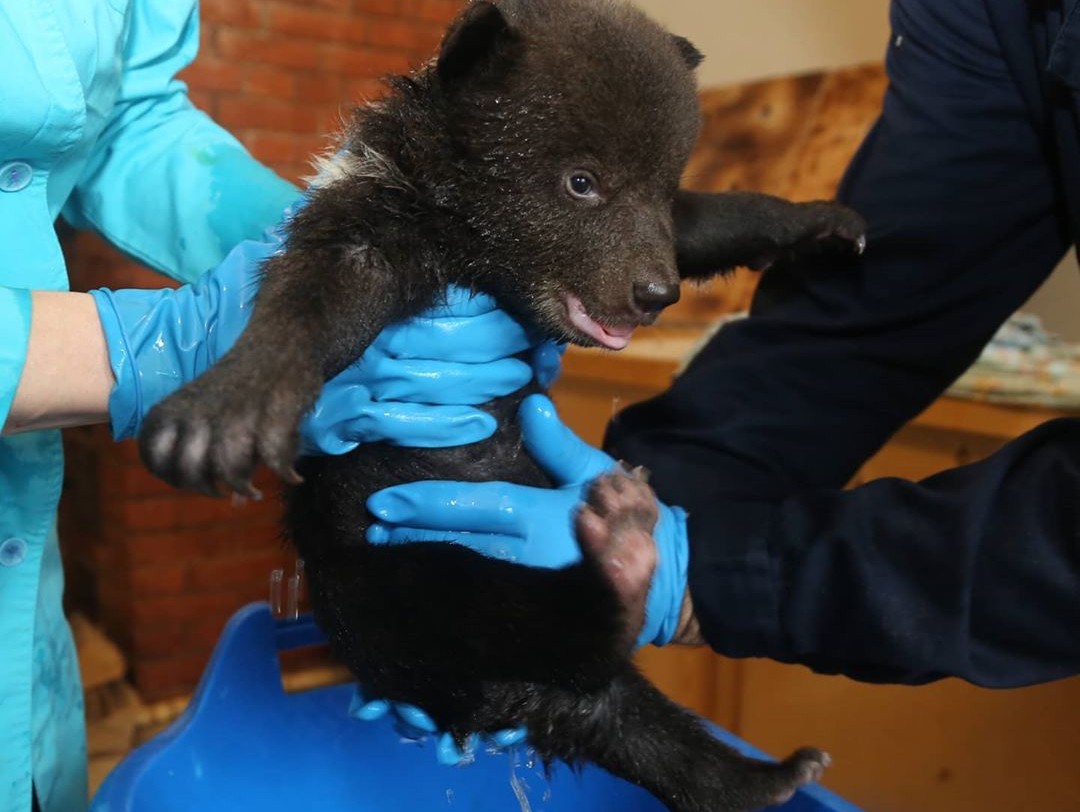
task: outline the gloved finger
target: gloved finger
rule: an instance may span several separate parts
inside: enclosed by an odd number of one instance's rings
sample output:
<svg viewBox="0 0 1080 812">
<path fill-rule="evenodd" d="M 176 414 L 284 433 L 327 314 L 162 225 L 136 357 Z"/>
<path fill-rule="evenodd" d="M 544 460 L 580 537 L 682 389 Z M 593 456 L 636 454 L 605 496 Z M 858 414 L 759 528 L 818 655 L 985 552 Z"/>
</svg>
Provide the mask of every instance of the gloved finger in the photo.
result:
<svg viewBox="0 0 1080 812">
<path fill-rule="evenodd" d="M 371 721 L 384 717 L 390 710 L 390 703 L 385 700 L 377 699 L 368 699 L 358 685 L 351 698 L 347 714 L 351 717 L 366 721 Z"/>
<path fill-rule="evenodd" d="M 389 487 L 370 496 L 367 501 L 367 509 L 382 522 L 430 530 L 499 534 L 516 537 L 523 537 L 522 511 L 515 509 L 518 501 L 536 501 L 536 492 L 543 490 L 497 481 L 476 483 L 428 480 Z M 545 495 L 553 492 L 544 490 Z"/>
<path fill-rule="evenodd" d="M 362 372 L 366 384 L 375 401 L 400 401 L 439 404 L 457 404 L 476 405 L 515 392 L 532 379 L 534 370 L 524 361 L 513 358 L 504 358 L 484 363 L 469 363 L 420 359 L 400 360 L 382 358 L 366 365 Z"/>
<path fill-rule="evenodd" d="M 444 530 L 432 530 L 379 523 L 372 523 L 366 530 L 366 538 L 369 543 L 379 545 L 393 545 L 417 542 L 431 542 L 454 543 L 460 536 L 469 534 Z"/>
<path fill-rule="evenodd" d="M 687 543 L 686 514 L 680 507 L 662 507 L 653 534 L 657 547 L 657 561 L 646 596 L 645 619 L 636 641 L 637 647 L 652 643 L 660 646 L 668 644 L 673 638 L 677 630 L 687 586 L 688 547 Z"/>
<path fill-rule="evenodd" d="M 431 318 L 417 317 L 389 326 L 382 331 L 373 343 L 376 351 L 397 359 L 417 358 L 456 361 L 464 363 L 486 363 L 523 352 L 536 343 L 521 325 L 503 310 L 493 310 L 477 315 L 465 316 L 459 315 Z"/>
<path fill-rule="evenodd" d="M 390 709 L 390 703 L 384 700 L 374 700 L 363 704 L 351 705 L 348 711 L 348 715 L 354 718 L 366 721 L 372 721 L 386 716 Z"/>
<path fill-rule="evenodd" d="M 497 428 L 497 421 L 488 413 L 464 406 L 428 406 L 419 404 L 392 403 L 383 405 L 384 411 L 373 412 L 371 419 L 366 421 L 359 417 L 359 424 L 343 429 L 346 435 L 360 442 L 386 441 L 394 445 L 424 448 L 435 448 L 467 445 L 490 437 Z"/>
<path fill-rule="evenodd" d="M 436 746 L 436 758 L 439 763 L 450 766 L 458 766 L 464 761 L 468 761 L 474 755 L 478 742 L 478 737 L 472 733 L 466 740 L 463 748 L 459 748 L 452 735 L 448 733 L 444 733 L 439 736 Z"/>
<path fill-rule="evenodd" d="M 497 429 L 497 420 L 485 412 L 465 406 L 431 406 L 403 403 L 372 404 L 363 394 L 340 390 L 326 393 L 301 426 L 302 453 L 336 455 L 349 453 L 362 443 L 385 441 L 395 445 L 425 448 L 447 447 L 470 444 L 490 437 Z"/>
<path fill-rule="evenodd" d="M 559 419 L 553 403 L 546 396 L 537 394 L 525 398 L 519 408 L 519 416 L 525 448 L 537 463 L 559 486 L 586 483 L 616 467 L 617 463 L 608 455 L 584 442 Z"/>
<path fill-rule="evenodd" d="M 405 724 L 426 734 L 436 733 L 438 729 L 435 723 L 427 713 L 418 707 L 405 703 L 393 703 L 392 708 L 395 715 Z"/>
<path fill-rule="evenodd" d="M 551 341 L 544 341 L 535 348 L 532 357 L 532 365 L 538 385 L 546 389 L 550 387 L 558 377 L 561 371 L 561 361 L 566 348 L 566 344 L 561 344 Z"/>
<path fill-rule="evenodd" d="M 579 563 L 581 559 L 580 547 L 571 539 L 569 544 L 550 543 L 550 539 L 535 541 L 531 539 L 503 534 L 444 529 L 429 529 L 376 522 L 368 526 L 366 537 L 370 544 L 391 545 L 432 542 L 456 544 L 493 559 L 529 566 L 556 569 Z"/>
<path fill-rule="evenodd" d="M 517 551 L 522 545 L 522 539 L 511 536 L 486 533 L 473 533 L 462 531 L 434 530 L 381 523 L 370 524 L 366 532 L 367 542 L 374 544 L 392 545 L 423 542 L 455 543 L 469 548 L 488 557 L 513 562 L 517 557 Z"/>
<path fill-rule="evenodd" d="M 525 741 L 527 734 L 526 728 L 523 726 L 517 728 L 500 730 L 491 737 L 491 742 L 498 748 L 505 748 L 510 747 Z"/>
</svg>

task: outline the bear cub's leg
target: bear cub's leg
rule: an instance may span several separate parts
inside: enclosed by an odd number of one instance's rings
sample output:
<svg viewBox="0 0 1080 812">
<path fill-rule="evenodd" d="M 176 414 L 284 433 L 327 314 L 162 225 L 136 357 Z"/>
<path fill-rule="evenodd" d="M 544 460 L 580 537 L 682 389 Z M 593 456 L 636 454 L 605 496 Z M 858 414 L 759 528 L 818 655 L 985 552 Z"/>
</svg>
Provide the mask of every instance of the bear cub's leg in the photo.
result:
<svg viewBox="0 0 1080 812">
<path fill-rule="evenodd" d="M 572 762 L 587 758 L 620 775 L 630 774 L 676 812 L 744 812 L 787 801 L 799 786 L 819 779 L 830 759 L 818 749 L 802 748 L 780 763 L 763 762 L 743 756 L 713 737 L 696 717 L 674 704 L 627 663 L 610 685 L 592 695 L 575 695 L 565 690 L 551 689 L 540 718 L 528 721 L 532 743 L 544 758 L 557 757 Z M 658 505 L 641 467 L 600 476 L 592 485 L 577 520 L 578 537 L 586 553 L 597 562 L 614 585 L 626 612 L 625 642 L 629 651 L 643 622 L 649 585 L 657 562 L 657 550 L 652 536 L 658 517 Z M 546 737 L 540 723 L 544 715 L 557 721 L 545 729 L 561 731 L 559 737 Z"/>
</svg>

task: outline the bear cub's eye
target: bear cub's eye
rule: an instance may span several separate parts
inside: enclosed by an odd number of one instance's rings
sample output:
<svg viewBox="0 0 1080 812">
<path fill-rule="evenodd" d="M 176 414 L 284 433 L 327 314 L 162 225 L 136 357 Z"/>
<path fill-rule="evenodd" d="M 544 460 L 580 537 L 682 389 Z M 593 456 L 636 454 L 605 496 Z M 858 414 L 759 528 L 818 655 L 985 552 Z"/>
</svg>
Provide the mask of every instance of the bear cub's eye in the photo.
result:
<svg viewBox="0 0 1080 812">
<path fill-rule="evenodd" d="M 567 190 L 572 197 L 583 200 L 594 200 L 599 197 L 596 180 L 592 174 L 584 170 L 575 170 L 567 175 L 566 180 L 566 186 Z"/>
</svg>

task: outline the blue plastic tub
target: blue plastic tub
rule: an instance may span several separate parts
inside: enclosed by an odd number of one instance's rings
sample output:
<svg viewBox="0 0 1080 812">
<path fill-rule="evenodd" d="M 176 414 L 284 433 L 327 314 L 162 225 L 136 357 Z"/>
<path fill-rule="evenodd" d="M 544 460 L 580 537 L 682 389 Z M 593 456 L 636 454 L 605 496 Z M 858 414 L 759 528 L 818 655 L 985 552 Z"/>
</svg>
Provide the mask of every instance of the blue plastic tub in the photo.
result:
<svg viewBox="0 0 1080 812">
<path fill-rule="evenodd" d="M 498 754 L 482 753 L 468 766 L 448 767 L 437 764 L 431 744 L 401 742 L 390 721 L 360 722 L 347 716 L 352 687 L 345 685 L 287 694 L 282 687 L 278 651 L 322 643 L 322 635 L 309 618 L 286 624 L 272 620 L 265 602 L 244 607 L 229 621 L 189 708 L 170 728 L 134 752 L 110 774 L 91 803 L 92 812 L 262 812 L 316 808 L 323 812 L 576 812 L 613 809 L 622 812 L 664 812 L 665 807 L 648 793 L 593 766 L 576 773 L 559 764 L 548 782 L 539 765 L 530 764 L 523 749 Z M 789 812 L 860 812 L 856 808 L 819 787 L 811 785 L 779 809 Z M 750 755 L 764 756 L 728 733 L 715 729 L 717 736 Z"/>
</svg>

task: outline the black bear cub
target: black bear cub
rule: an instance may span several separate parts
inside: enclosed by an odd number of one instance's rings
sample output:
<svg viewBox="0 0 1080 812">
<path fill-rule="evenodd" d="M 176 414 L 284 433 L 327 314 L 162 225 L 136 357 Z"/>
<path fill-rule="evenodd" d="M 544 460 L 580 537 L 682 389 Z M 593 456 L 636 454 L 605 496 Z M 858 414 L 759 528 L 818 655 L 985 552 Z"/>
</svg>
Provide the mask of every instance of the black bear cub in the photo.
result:
<svg viewBox="0 0 1080 812">
<path fill-rule="evenodd" d="M 507 0 L 470 3 L 447 32 L 437 58 L 408 77 L 394 78 L 383 101 L 355 110 L 334 155 L 325 160 L 306 204 L 289 223 L 285 250 L 267 261 L 254 315 L 235 347 L 213 369 L 154 408 L 139 437 L 143 458 L 152 471 L 175 485 L 217 494 L 219 484 L 246 494 L 256 465 L 265 463 L 289 482 L 286 530 L 306 563 L 316 615 L 336 651 L 372 695 L 419 705 L 456 736 L 526 725 L 535 751 L 545 760 L 591 761 L 651 791 L 675 812 L 736 812 L 779 802 L 820 774 L 828 759 L 816 749 L 800 750 L 778 765 L 743 758 L 711 737 L 696 719 L 664 698 L 631 664 L 633 606 L 627 608 L 585 543 L 585 561 L 560 571 L 523 568 L 449 544 L 374 546 L 365 542 L 367 495 L 389 485 L 421 479 L 501 480 L 543 486 L 551 484 L 523 450 L 514 415 L 526 391 L 485 405 L 501 426 L 490 440 L 454 449 L 417 450 L 372 443 L 346 456 L 297 459 L 299 421 L 329 379 L 357 358 L 385 325 L 431 307 L 451 283 L 487 292 L 512 313 L 554 338 L 615 349 L 678 297 L 680 279 L 709 277 L 739 265 L 757 268 L 824 245 L 861 251 L 863 223 L 852 212 L 826 202 L 799 205 L 753 193 L 703 195 L 677 189 L 700 123 L 693 70 L 702 57 L 688 41 L 667 33 L 627 3 L 608 0 Z M 625 543 L 648 543 L 657 510 L 649 488 L 632 476 L 614 484 L 608 476 L 593 487 L 589 503 Z"/>
</svg>

